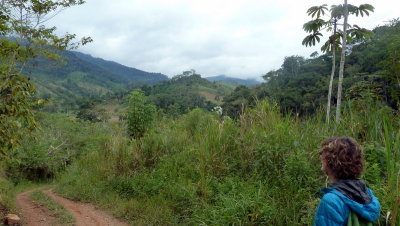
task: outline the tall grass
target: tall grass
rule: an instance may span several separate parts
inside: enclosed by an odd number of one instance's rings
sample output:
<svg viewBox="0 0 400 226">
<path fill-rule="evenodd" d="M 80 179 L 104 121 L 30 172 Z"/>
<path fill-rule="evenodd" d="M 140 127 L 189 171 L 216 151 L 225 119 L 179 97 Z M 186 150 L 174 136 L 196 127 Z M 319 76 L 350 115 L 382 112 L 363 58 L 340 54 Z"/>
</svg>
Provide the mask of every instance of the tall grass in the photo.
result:
<svg viewBox="0 0 400 226">
<path fill-rule="evenodd" d="M 130 140 L 125 136 L 123 124 L 108 129 L 110 137 L 103 148 L 86 152 L 63 174 L 59 175 L 60 186 L 56 190 L 73 199 L 94 202 L 118 216 L 136 224 L 253 225 L 310 225 L 313 221 L 313 216 L 320 197 L 319 189 L 326 185 L 326 178 L 321 171 L 318 156 L 318 146 L 323 139 L 333 136 L 345 135 L 353 137 L 363 145 L 367 161 L 365 179 L 375 192 L 382 204 L 382 217 L 378 223 L 383 226 L 386 221 L 391 221 L 394 226 L 399 218 L 398 207 L 399 161 L 399 116 L 390 110 L 374 104 L 358 102 L 349 103 L 344 110 L 342 124 L 324 124 L 323 112 L 307 119 L 300 119 L 294 116 L 281 114 L 279 108 L 276 104 L 263 100 L 255 108 L 245 112 L 238 122 L 197 109 L 175 120 L 165 118 L 159 120 L 157 127 L 140 140 Z"/>
<path fill-rule="evenodd" d="M 7 180 L 4 174 L 2 163 L 0 161 L 0 214 L 1 218 L 11 210 L 15 208 L 15 205 L 13 197 L 15 195 L 13 191 L 14 186 L 13 185 L 9 180 Z"/>
</svg>

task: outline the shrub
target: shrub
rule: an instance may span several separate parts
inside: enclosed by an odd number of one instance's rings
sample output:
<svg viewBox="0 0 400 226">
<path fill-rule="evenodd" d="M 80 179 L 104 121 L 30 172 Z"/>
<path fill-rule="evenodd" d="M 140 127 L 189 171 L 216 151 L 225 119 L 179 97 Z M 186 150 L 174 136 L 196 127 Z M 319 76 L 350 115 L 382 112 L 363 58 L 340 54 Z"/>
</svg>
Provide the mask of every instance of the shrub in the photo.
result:
<svg viewBox="0 0 400 226">
<path fill-rule="evenodd" d="M 144 93 L 140 89 L 134 91 L 129 94 L 128 99 L 129 105 L 126 113 L 126 117 L 128 124 L 128 131 L 129 135 L 135 138 L 139 138 L 143 137 L 145 133 L 151 126 L 155 116 L 155 106 L 150 104 L 146 104 L 146 99 Z"/>
</svg>

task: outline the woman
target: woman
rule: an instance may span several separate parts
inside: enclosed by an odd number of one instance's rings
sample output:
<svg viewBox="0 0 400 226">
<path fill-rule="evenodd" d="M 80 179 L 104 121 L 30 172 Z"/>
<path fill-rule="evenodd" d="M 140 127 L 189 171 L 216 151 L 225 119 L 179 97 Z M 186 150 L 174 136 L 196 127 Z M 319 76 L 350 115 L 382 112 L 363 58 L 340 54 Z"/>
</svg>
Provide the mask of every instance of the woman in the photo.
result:
<svg viewBox="0 0 400 226">
<path fill-rule="evenodd" d="M 364 181 L 359 178 L 363 170 L 364 160 L 360 145 L 354 139 L 347 137 L 333 137 L 322 142 L 320 157 L 322 164 L 322 169 L 333 183 L 327 188 L 323 189 L 324 195 L 318 207 L 314 225 L 319 226 L 354 225 L 367 225 L 377 220 L 380 214 L 380 203 L 369 188 L 365 185 Z"/>
</svg>

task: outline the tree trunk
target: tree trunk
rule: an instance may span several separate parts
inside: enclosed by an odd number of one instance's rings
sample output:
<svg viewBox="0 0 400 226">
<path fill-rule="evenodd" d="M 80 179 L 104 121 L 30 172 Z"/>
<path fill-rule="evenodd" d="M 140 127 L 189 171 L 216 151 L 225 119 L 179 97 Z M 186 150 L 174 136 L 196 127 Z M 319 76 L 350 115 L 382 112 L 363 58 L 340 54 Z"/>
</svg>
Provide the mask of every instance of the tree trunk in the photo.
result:
<svg viewBox="0 0 400 226">
<path fill-rule="evenodd" d="M 326 115 L 326 121 L 329 125 L 330 119 L 330 113 L 331 103 L 332 89 L 334 76 L 335 72 L 336 58 L 336 47 L 335 49 L 336 43 L 336 30 L 337 22 L 338 21 L 334 20 L 334 29 L 332 47 L 332 65 L 330 81 L 329 85 L 328 96 L 327 106 Z"/>
<path fill-rule="evenodd" d="M 341 56 L 339 72 L 339 77 L 338 88 L 337 99 L 336 118 L 336 122 L 339 123 L 340 119 L 341 108 L 342 88 L 344 69 L 345 59 L 346 43 L 347 31 L 348 13 L 348 9 L 347 0 L 344 0 L 344 21 L 343 28 L 342 45 Z"/>
</svg>

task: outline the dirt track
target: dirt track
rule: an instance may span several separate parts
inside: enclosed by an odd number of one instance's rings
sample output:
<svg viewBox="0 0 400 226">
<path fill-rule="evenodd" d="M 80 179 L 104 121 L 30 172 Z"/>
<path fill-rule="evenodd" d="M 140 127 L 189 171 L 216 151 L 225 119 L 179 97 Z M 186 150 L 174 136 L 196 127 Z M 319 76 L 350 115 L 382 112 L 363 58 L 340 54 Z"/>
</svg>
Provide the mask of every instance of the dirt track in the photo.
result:
<svg viewBox="0 0 400 226">
<path fill-rule="evenodd" d="M 114 218 L 110 215 L 104 212 L 97 209 L 92 205 L 87 203 L 81 203 L 72 201 L 55 194 L 51 189 L 44 191 L 44 193 L 62 205 L 74 216 L 75 220 L 75 225 L 80 226 L 106 226 L 111 225 L 120 226 L 130 225 L 119 220 Z M 17 199 L 18 205 L 21 210 L 22 225 L 34 226 L 38 226 L 57 225 L 57 219 L 48 212 L 44 207 L 37 204 L 29 199 L 29 195 L 35 190 L 31 190 L 17 195 Z"/>
<path fill-rule="evenodd" d="M 47 226 L 57 225 L 57 220 L 58 219 L 53 216 L 42 206 L 29 199 L 29 195 L 35 190 L 32 190 L 18 194 L 16 198 L 17 200 L 17 204 L 20 209 L 20 216 L 22 220 L 22 224 L 24 225 L 31 226 Z"/>
</svg>

